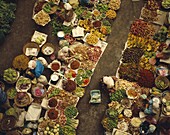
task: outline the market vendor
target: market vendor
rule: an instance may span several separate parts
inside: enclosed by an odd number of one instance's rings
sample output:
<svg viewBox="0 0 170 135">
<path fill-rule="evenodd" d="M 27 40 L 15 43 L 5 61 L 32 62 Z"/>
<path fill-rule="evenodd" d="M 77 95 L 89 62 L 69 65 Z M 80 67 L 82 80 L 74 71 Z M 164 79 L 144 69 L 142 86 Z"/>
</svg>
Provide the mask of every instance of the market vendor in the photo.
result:
<svg viewBox="0 0 170 135">
<path fill-rule="evenodd" d="M 42 73 L 43 73 L 44 69 L 44 67 L 40 60 L 30 60 L 28 64 L 28 68 L 32 70 L 30 71 L 36 76 L 34 77 L 39 78 Z"/>
<path fill-rule="evenodd" d="M 67 61 L 69 58 L 69 54 L 70 50 L 68 46 L 64 46 L 63 48 L 58 51 L 58 59 L 60 59 L 62 61 Z"/>
<path fill-rule="evenodd" d="M 148 99 L 147 98 L 148 102 L 146 105 L 146 109 L 145 107 L 144 113 L 148 115 L 155 115 L 154 111 L 153 110 L 153 100 L 151 98 L 150 100 Z"/>
</svg>

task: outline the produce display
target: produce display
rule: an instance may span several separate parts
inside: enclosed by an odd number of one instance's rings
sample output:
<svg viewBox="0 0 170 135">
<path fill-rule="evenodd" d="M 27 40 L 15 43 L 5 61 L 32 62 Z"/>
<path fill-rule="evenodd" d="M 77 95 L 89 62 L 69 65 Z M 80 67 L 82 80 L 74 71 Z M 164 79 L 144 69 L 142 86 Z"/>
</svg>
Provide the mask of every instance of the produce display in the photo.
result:
<svg viewBox="0 0 170 135">
<path fill-rule="evenodd" d="M 125 49 L 125 50 L 122 56 L 122 62 L 131 63 L 139 63 L 139 60 L 143 54 L 144 53 L 142 49 L 133 47 L 131 48 L 129 48 Z"/>
<path fill-rule="evenodd" d="M 168 30 L 165 26 L 162 26 L 158 32 L 153 36 L 153 39 L 157 41 L 163 43 L 161 42 L 165 42 L 167 38 Z"/>
<path fill-rule="evenodd" d="M 71 1 L 65 2 L 58 0 L 37 0 L 34 5 L 32 18 L 37 25 L 44 26 L 50 24 L 52 28 L 52 34 L 57 37 L 59 42 L 59 51 L 56 53 L 56 46 L 47 42 L 47 34 L 35 31 L 31 39 L 31 44 L 35 44 L 31 48 L 23 46 L 23 52 L 25 55 L 26 51 L 33 51 L 27 56 L 35 56 L 33 57 L 28 57 L 22 54 L 15 57 L 12 64 L 14 68 L 9 68 L 4 71 L 3 78 L 5 82 L 14 86 L 8 90 L 6 90 L 8 99 L 10 99 L 12 110 L 14 107 L 18 117 L 12 122 L 8 119 L 14 119 L 5 116 L 12 114 L 9 109 L 1 120 L 1 126 L 4 131 L 15 128 L 20 130 L 33 132 L 42 135 L 76 135 L 76 130 L 80 122 L 76 118 L 79 113 L 77 107 L 79 99 L 84 96 L 86 87 L 89 84 L 97 64 L 108 44 L 106 41 L 107 37 L 111 32 L 111 24 L 118 14 L 117 11 L 120 8 L 121 0 L 112 0 L 108 1 L 104 0 L 90 0 L 86 2 L 79 1 L 75 2 Z M 138 19 L 133 22 L 130 28 L 130 32 L 119 65 L 116 76 L 112 77 L 112 85 L 108 87 L 110 102 L 101 123 L 106 131 L 116 134 L 128 134 L 155 133 L 158 121 L 157 116 L 163 115 L 170 116 L 169 92 L 168 91 L 169 81 L 168 77 L 162 77 L 157 72 L 157 66 L 159 63 L 158 53 L 162 53 L 162 51 L 168 52 L 168 48 L 164 47 L 159 47 L 164 45 L 167 39 L 168 32 L 168 28 L 162 26 L 158 31 L 149 19 L 156 19 L 156 11 L 159 7 L 155 0 L 149 0 L 145 7 L 143 14 L 149 13 L 149 16 L 143 17 L 143 20 Z M 102 103 L 100 90 L 91 90 L 90 94 L 91 98 L 89 103 Z M 48 69 L 50 80 L 47 79 L 49 76 L 45 76 Z M 34 77 L 38 74 L 39 77 Z M 14 122 L 17 122 L 16 126 Z M 39 53 L 41 48 L 41 53 Z"/>
<path fill-rule="evenodd" d="M 120 7 L 121 1 L 119 0 L 110 0 L 109 4 L 109 8 L 111 8 L 113 10 L 118 10 Z"/>
<path fill-rule="evenodd" d="M 29 78 L 23 77 L 21 76 L 17 81 L 16 85 L 16 89 L 19 91 L 26 91 L 30 89 L 31 87 L 31 80 Z"/>
<path fill-rule="evenodd" d="M 155 30 L 153 26 L 147 22 L 146 22 L 142 20 L 138 19 L 139 20 L 135 20 L 131 26 L 130 31 L 131 33 L 137 36 L 144 37 L 150 37 L 154 35 Z"/>
<path fill-rule="evenodd" d="M 48 14 L 42 10 L 43 11 L 39 11 L 34 17 L 35 22 L 40 25 L 44 26 L 50 22 L 51 20 L 49 14 Z"/>
<path fill-rule="evenodd" d="M 19 76 L 18 74 L 19 74 L 15 69 L 9 68 L 5 70 L 4 71 L 3 77 L 6 82 L 11 83 L 15 83 L 17 80 Z"/>
<path fill-rule="evenodd" d="M 131 64 L 133 63 L 123 63 L 119 66 L 118 73 L 120 78 L 125 79 L 129 81 L 137 81 L 138 80 L 138 76 L 139 72 L 138 65 L 135 63 Z"/>
<path fill-rule="evenodd" d="M 16 4 L 11 2 L 9 3 L 4 0 L 0 0 L 0 19 L 1 17 L 0 26 L 0 43 L 2 43 L 4 41 L 5 35 L 10 33 L 10 29 L 11 25 L 15 18 L 15 13 L 14 13 L 16 9 Z"/>
<path fill-rule="evenodd" d="M 16 89 L 12 87 L 12 89 L 11 87 L 8 91 L 7 89 L 7 95 L 9 99 L 14 99 L 15 95 L 16 97 L 17 91 Z"/>
<path fill-rule="evenodd" d="M 118 101 L 118 102 L 126 96 L 125 92 L 126 94 L 126 91 L 124 90 L 119 90 L 115 91 L 115 92 L 110 94 L 110 100 L 113 101 Z"/>
<path fill-rule="evenodd" d="M 24 134 L 27 130 L 33 133 L 33 129 L 40 135 L 48 134 L 50 135 L 54 134 L 63 135 L 75 135 L 79 123 L 79 119 L 75 119 L 79 113 L 76 106 L 79 100 L 85 93 L 85 87 L 89 84 L 97 64 L 108 44 L 106 41 L 107 37 L 111 32 L 111 21 L 115 19 L 117 15 L 116 11 L 120 8 L 121 0 L 111 1 L 90 1 L 86 4 L 79 3 L 65 2 L 54 0 L 37 0 L 33 8 L 33 14 L 32 18 L 35 22 L 37 24 L 41 26 L 45 26 L 50 23 L 52 27 L 52 34 L 58 37 L 59 45 L 59 50 L 57 54 L 56 47 L 54 44 L 47 42 L 47 34 L 37 31 L 34 32 L 31 38 L 31 42 L 27 44 L 23 47 L 23 54 L 17 56 L 13 61 L 13 68 L 10 68 L 4 71 L 3 79 L 8 83 L 16 83 L 14 88 L 9 89 L 7 92 L 8 98 L 16 108 L 22 108 L 18 115 L 23 118 L 21 123 L 21 118 L 17 119 L 17 127 L 23 127 L 24 123 L 30 122 L 23 130 Z M 91 93 L 92 99 L 92 103 L 101 103 L 101 93 L 95 93 L 95 92 Z M 50 80 L 48 80 L 46 76 L 43 75 L 45 70 L 49 70 L 50 76 Z M 26 112 L 25 116 L 22 112 L 22 110 Z M 89 5 L 94 8 L 85 7 Z M 41 76 L 36 78 L 35 76 Z M 48 61 L 47 63 L 46 57 Z"/>
<path fill-rule="evenodd" d="M 170 114 L 169 103 L 169 88 L 170 84 L 169 79 L 169 75 L 165 68 L 159 69 L 163 64 L 167 66 L 170 64 L 164 63 L 163 59 L 167 60 L 169 57 L 167 55 L 169 51 L 169 40 L 167 35 L 169 30 L 167 26 L 160 26 L 156 29 L 155 21 L 160 21 L 157 17 L 159 13 L 160 6 L 156 0 L 148 0 L 142 9 L 140 19 L 135 20 L 132 24 L 129 32 L 127 41 L 120 60 L 120 64 L 117 70 L 116 76 L 109 76 L 113 81 L 109 80 L 105 81 L 106 77 L 104 76 L 101 81 L 103 90 L 108 90 L 110 99 L 110 102 L 101 122 L 107 134 L 118 135 L 128 135 L 151 134 L 169 134 L 168 127 L 162 126 L 161 119 L 169 119 Z M 164 3 L 165 1 L 161 2 Z"/>
<path fill-rule="evenodd" d="M 141 10 L 141 17 L 145 20 L 147 20 L 153 22 L 158 20 L 158 16 L 157 11 L 152 11 L 148 9 L 145 7 Z"/>
<path fill-rule="evenodd" d="M 15 102 L 16 106 L 20 107 L 24 107 L 29 105 L 31 102 L 31 100 L 29 96 L 26 92 L 17 92 L 17 93 L 14 99 L 14 104 Z"/>
<path fill-rule="evenodd" d="M 28 61 L 29 63 L 29 58 L 27 56 L 23 55 L 19 55 L 15 57 L 13 61 L 13 63 L 12 63 L 14 68 L 19 70 L 23 70 L 27 69 Z"/>
<path fill-rule="evenodd" d="M 108 109 L 107 109 L 103 119 L 102 122 L 101 122 L 106 131 L 111 132 L 116 130 L 120 130 L 126 134 L 138 134 L 142 133 L 144 129 L 140 130 L 144 123 L 145 126 L 145 121 L 147 121 L 150 126 L 154 126 L 156 128 L 154 129 L 159 128 L 157 124 L 159 116 L 161 115 L 162 106 L 161 101 L 162 95 L 158 96 L 154 93 L 151 92 L 150 88 L 143 87 L 139 86 L 137 82 L 131 82 L 113 77 L 114 83 L 115 85 L 111 88 L 107 89 L 109 90 L 110 100 L 111 101 L 108 105 Z M 150 128 L 149 128 L 145 131 L 151 133 L 155 133 L 155 131 Z M 168 106 L 168 102 L 165 98 L 164 100 L 167 104 Z M 168 93 L 166 93 L 167 95 L 166 99 L 167 97 L 168 99 Z M 155 122 L 152 121 L 154 120 Z"/>
<path fill-rule="evenodd" d="M 170 0 L 164 0 L 162 1 L 162 5 L 165 9 L 169 9 L 170 7 Z"/>
<path fill-rule="evenodd" d="M 160 8 L 159 5 L 156 0 L 148 0 L 148 1 L 145 6 L 146 6 L 146 8 L 152 11 L 155 11 L 159 9 Z"/>
<path fill-rule="evenodd" d="M 65 108 L 64 113 L 66 116 L 66 117 L 71 118 L 75 118 L 77 116 L 78 112 L 77 108 L 73 106 L 69 106 Z"/>
</svg>

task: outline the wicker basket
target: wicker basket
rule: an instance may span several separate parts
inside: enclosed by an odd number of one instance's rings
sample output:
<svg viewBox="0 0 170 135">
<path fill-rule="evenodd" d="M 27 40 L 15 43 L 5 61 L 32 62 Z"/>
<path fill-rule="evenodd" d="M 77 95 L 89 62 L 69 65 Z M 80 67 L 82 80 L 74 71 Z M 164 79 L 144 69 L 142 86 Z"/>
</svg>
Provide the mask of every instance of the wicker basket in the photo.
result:
<svg viewBox="0 0 170 135">
<path fill-rule="evenodd" d="M 28 42 L 30 43 L 26 43 L 23 48 L 23 52 L 26 56 L 26 49 L 29 48 L 36 48 L 37 50 L 37 52 L 41 51 L 40 50 L 39 45 L 33 42 Z M 38 54 L 38 53 L 37 53 L 37 54 Z"/>
<path fill-rule="evenodd" d="M 170 84 L 168 78 L 164 76 L 158 76 L 158 77 L 156 77 L 156 79 L 155 79 L 155 84 L 157 88 L 164 90 L 168 88 Z M 162 81 L 162 84 L 161 84 Z M 162 85 L 162 84 L 164 84 Z"/>
<path fill-rule="evenodd" d="M 55 46 L 51 43 L 47 43 L 42 46 L 41 51 L 44 55 L 52 55 L 50 54 L 54 53 L 55 49 Z M 47 54 L 44 50 L 45 50 L 46 47 L 49 47 L 53 49 L 53 51 L 52 52 Z"/>
<path fill-rule="evenodd" d="M 14 99 L 14 104 L 15 102 L 16 106 L 20 107 L 24 107 L 30 104 L 31 100 L 29 95 L 25 92 L 21 92 L 24 93 L 25 93 L 25 94 L 24 98 L 21 98 L 23 99 L 19 101 L 22 102 L 24 100 L 25 100 L 25 103 L 21 104 L 18 102 L 18 93 L 21 93 L 19 92 L 18 92 Z"/>
</svg>

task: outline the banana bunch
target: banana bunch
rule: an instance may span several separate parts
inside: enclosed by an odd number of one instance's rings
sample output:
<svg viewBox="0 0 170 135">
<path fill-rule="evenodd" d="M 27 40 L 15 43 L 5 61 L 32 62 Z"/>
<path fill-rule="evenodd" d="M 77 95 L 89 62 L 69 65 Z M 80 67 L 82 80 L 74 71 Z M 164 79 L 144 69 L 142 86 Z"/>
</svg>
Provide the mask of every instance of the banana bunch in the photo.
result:
<svg viewBox="0 0 170 135">
<path fill-rule="evenodd" d="M 90 32 L 91 33 L 95 35 L 102 40 L 104 40 L 106 36 L 100 32 L 98 31 L 100 30 L 95 29 L 91 29 Z"/>
<path fill-rule="evenodd" d="M 130 33 L 128 36 L 128 39 L 127 44 L 129 48 L 136 47 L 144 49 L 144 50 L 149 52 L 150 51 L 156 52 L 159 46 L 160 46 L 160 42 L 154 40 L 149 38 L 149 39 L 144 38 L 136 36 Z"/>
<path fill-rule="evenodd" d="M 79 26 L 84 28 L 86 32 L 90 32 L 91 28 L 92 30 L 91 23 L 88 19 L 84 19 L 86 20 L 79 20 L 78 24 Z"/>
<path fill-rule="evenodd" d="M 151 65 L 149 62 L 149 58 L 143 56 L 143 58 L 142 56 L 139 63 L 139 67 L 140 67 L 147 70 L 153 71 L 157 70 L 155 68 L 155 66 Z"/>
<path fill-rule="evenodd" d="M 153 87 L 150 91 L 150 93 L 156 96 L 160 96 L 162 93 L 163 92 L 155 87 Z"/>
</svg>

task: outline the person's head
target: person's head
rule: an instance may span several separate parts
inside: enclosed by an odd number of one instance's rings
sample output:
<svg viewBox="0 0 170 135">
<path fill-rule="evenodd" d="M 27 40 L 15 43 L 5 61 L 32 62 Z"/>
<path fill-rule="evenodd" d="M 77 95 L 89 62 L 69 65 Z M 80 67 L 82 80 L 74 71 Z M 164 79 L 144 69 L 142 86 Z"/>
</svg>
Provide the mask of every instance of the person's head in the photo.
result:
<svg viewBox="0 0 170 135">
<path fill-rule="evenodd" d="M 66 54 L 67 52 L 68 54 L 69 50 L 68 46 L 64 46 L 62 49 L 62 52 Z"/>
<path fill-rule="evenodd" d="M 28 68 L 33 69 L 36 67 L 36 61 L 34 60 L 30 60 L 28 64 Z"/>
</svg>

